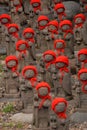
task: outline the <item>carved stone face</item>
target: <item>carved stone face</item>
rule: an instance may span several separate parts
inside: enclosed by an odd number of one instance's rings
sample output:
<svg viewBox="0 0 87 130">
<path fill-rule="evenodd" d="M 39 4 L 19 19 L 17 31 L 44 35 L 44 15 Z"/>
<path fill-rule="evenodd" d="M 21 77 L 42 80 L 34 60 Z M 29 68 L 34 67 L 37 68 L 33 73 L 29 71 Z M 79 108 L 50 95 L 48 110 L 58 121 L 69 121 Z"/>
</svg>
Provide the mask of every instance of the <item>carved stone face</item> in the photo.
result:
<svg viewBox="0 0 87 130">
<path fill-rule="evenodd" d="M 19 0 L 15 0 L 13 1 L 15 6 L 19 5 L 20 4 Z"/>
<path fill-rule="evenodd" d="M 80 61 L 83 61 L 87 59 L 87 55 L 83 54 L 82 53 L 79 57 Z"/>
<path fill-rule="evenodd" d="M 62 42 L 59 42 L 56 44 L 56 48 L 59 49 L 63 48 L 63 43 Z"/>
<path fill-rule="evenodd" d="M 5 23 L 3 24 L 8 23 L 8 19 L 4 18 L 0 21 L 2 21 L 2 23 Z"/>
<path fill-rule="evenodd" d="M 64 112 L 66 106 L 64 102 L 60 103 L 57 105 L 55 107 L 56 112 Z"/>
<path fill-rule="evenodd" d="M 41 87 L 38 91 L 41 96 L 44 96 L 48 95 L 48 89 L 45 87 Z"/>
<path fill-rule="evenodd" d="M 21 44 L 19 47 L 20 50 L 25 50 L 26 49 L 26 45 L 25 44 Z"/>
<path fill-rule="evenodd" d="M 31 33 L 26 33 L 25 36 L 25 38 L 32 38 L 33 34 Z"/>
<path fill-rule="evenodd" d="M 85 85 L 84 89 L 87 91 L 87 85 Z"/>
<path fill-rule="evenodd" d="M 87 81 L 87 73 L 83 73 L 81 74 L 80 75 L 80 79 L 85 81 L 86 79 Z"/>
<path fill-rule="evenodd" d="M 63 25 L 62 28 L 64 30 L 69 30 L 70 28 L 70 26 L 68 25 Z"/>
<path fill-rule="evenodd" d="M 9 32 L 13 33 L 17 31 L 18 30 L 14 27 L 11 27 L 9 30 Z"/>
<path fill-rule="evenodd" d="M 54 57 L 53 56 L 48 54 L 49 55 L 45 55 L 45 60 L 48 62 L 54 59 Z"/>
<path fill-rule="evenodd" d="M 33 7 L 38 7 L 39 5 L 39 3 L 35 3 L 34 2 Z"/>
<path fill-rule="evenodd" d="M 29 10 L 29 14 L 30 18 L 33 18 L 35 14 L 34 13 L 33 9 L 30 7 Z"/>
<path fill-rule="evenodd" d="M 61 13 L 64 12 L 64 9 L 62 8 L 58 9 L 57 8 L 57 13 Z"/>
<path fill-rule="evenodd" d="M 14 60 L 12 60 L 7 63 L 7 64 L 9 67 L 13 67 L 16 66 L 16 61 Z"/>
<path fill-rule="evenodd" d="M 61 68 L 67 65 L 64 64 L 66 63 L 61 62 L 57 62 L 59 63 L 56 63 L 56 67 Z"/>
<path fill-rule="evenodd" d="M 40 26 L 44 26 L 47 25 L 48 21 L 46 20 L 41 20 L 39 23 Z"/>
<path fill-rule="evenodd" d="M 28 78 L 33 78 L 35 74 L 33 70 L 28 70 L 25 72 L 25 76 Z"/>
<path fill-rule="evenodd" d="M 76 24 L 82 23 L 84 21 L 80 18 L 77 18 L 75 21 Z"/>
<path fill-rule="evenodd" d="M 50 31 L 53 31 L 58 29 L 53 25 L 51 25 L 48 27 Z"/>
</svg>

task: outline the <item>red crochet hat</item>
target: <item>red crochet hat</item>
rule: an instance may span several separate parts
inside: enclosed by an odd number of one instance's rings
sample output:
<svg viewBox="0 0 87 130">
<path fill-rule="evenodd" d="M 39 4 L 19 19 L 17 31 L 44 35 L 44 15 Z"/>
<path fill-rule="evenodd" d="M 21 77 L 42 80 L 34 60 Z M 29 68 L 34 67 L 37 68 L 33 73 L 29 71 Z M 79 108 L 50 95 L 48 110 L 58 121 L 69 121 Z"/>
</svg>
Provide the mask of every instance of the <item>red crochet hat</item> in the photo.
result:
<svg viewBox="0 0 87 130">
<path fill-rule="evenodd" d="M 23 35 L 25 38 L 26 33 L 32 33 L 34 37 L 34 30 L 31 28 L 26 28 L 25 30 L 24 28 Z"/>
<path fill-rule="evenodd" d="M 60 56 L 56 58 L 56 62 L 55 63 L 61 62 L 66 64 L 68 67 L 69 63 L 68 57 L 64 56 Z"/>
<path fill-rule="evenodd" d="M 61 8 L 63 8 L 65 12 L 65 8 L 63 3 L 59 3 L 55 5 L 54 9 L 55 11 Z"/>
<path fill-rule="evenodd" d="M 35 74 L 34 77 L 38 76 L 37 75 L 37 70 L 35 66 L 25 66 L 22 71 L 22 74 L 24 78 L 30 80 L 30 78 L 28 78 L 25 76 L 25 72 L 28 70 L 33 70 Z"/>
<path fill-rule="evenodd" d="M 57 31 L 58 29 L 58 27 L 59 25 L 57 20 L 53 20 L 49 22 L 48 25 L 48 26 L 52 25 L 56 27 Z"/>
<path fill-rule="evenodd" d="M 78 76 L 79 80 L 83 81 L 80 79 L 80 75 L 83 73 L 87 73 L 87 69 L 85 68 L 81 69 L 80 69 L 78 73 Z"/>
<path fill-rule="evenodd" d="M 11 19 L 10 15 L 6 14 L 2 14 L 0 17 L 0 19 L 1 23 L 5 25 L 6 26 L 7 26 L 11 23 Z M 3 23 L 2 20 L 3 19 L 8 19 L 8 22 L 7 23 Z"/>
<path fill-rule="evenodd" d="M 60 44 L 60 42 L 63 44 L 63 48 L 65 48 L 65 41 L 61 39 L 58 39 L 54 41 L 54 47 L 56 50 L 56 45 L 57 45 L 59 41 Z"/>
<path fill-rule="evenodd" d="M 64 26 L 64 25 L 69 25 L 70 26 L 70 29 L 69 30 L 72 30 L 72 22 L 70 20 L 64 20 L 60 22 L 60 24 L 59 24 L 59 28 L 62 28 L 62 26 Z M 62 31 L 65 31 L 65 30 L 62 29 Z M 67 30 L 66 31 L 67 31 Z"/>
<path fill-rule="evenodd" d="M 30 2 L 31 4 L 38 3 L 41 5 L 41 0 L 31 0 Z"/>
<path fill-rule="evenodd" d="M 21 52 L 27 49 L 28 47 L 29 49 L 29 47 L 28 43 L 24 40 L 20 40 L 16 42 L 16 50 L 20 52 Z M 19 48 L 23 43 L 26 47 L 24 50 L 20 50 L 20 48 Z"/>
<path fill-rule="evenodd" d="M 87 49 L 85 48 L 83 49 L 81 49 L 78 53 L 78 60 L 81 60 L 79 58 L 81 54 L 87 55 Z"/>
<path fill-rule="evenodd" d="M 77 14 L 76 16 L 75 14 L 74 21 L 75 22 L 77 18 L 81 18 L 83 21 L 83 23 L 86 19 L 86 16 L 83 14 Z"/>
<path fill-rule="evenodd" d="M 49 51 L 44 52 L 43 56 L 44 58 L 44 62 L 45 60 L 45 56 L 47 55 L 51 55 L 55 58 L 53 59 L 56 59 L 56 55 L 54 51 L 50 50 L 47 50 Z"/>
<path fill-rule="evenodd" d="M 55 98 L 52 103 L 52 110 L 57 114 L 59 118 L 66 118 L 66 114 L 65 114 L 67 106 L 67 101 L 63 98 L 57 97 L 59 98 Z M 60 104 L 58 103 L 65 103 L 66 106 L 64 111 L 62 112 L 57 112 L 55 109 L 56 105 Z"/>
<path fill-rule="evenodd" d="M 45 26 L 41 26 L 40 23 L 39 25 L 40 21 L 47 20 L 45 21 L 49 22 L 49 18 L 47 16 L 43 15 L 42 15 L 38 17 L 38 22 L 39 28 L 40 29 L 42 30 L 43 29 L 47 26 L 48 22 Z"/>
<path fill-rule="evenodd" d="M 17 24 L 14 23 L 10 24 L 9 24 L 8 28 L 8 32 L 11 27 L 15 27 L 17 29 L 17 33 L 19 30 L 19 26 Z M 10 31 L 10 33 L 11 33 L 11 32 Z"/>
<path fill-rule="evenodd" d="M 50 87 L 48 83 L 44 82 L 41 82 L 37 84 L 36 89 L 37 91 L 41 88 L 43 87 L 48 89 L 48 93 L 50 93 Z"/>
</svg>

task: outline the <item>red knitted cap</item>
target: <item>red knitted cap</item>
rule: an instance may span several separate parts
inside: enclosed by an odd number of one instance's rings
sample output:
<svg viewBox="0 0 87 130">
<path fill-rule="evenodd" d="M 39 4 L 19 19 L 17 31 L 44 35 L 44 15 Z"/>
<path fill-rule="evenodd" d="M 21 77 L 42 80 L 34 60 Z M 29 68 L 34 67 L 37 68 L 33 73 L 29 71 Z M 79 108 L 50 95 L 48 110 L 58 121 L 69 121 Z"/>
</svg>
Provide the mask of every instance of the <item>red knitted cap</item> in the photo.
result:
<svg viewBox="0 0 87 130">
<path fill-rule="evenodd" d="M 34 36 L 34 30 L 31 28 L 27 28 L 23 30 L 23 35 L 24 37 L 26 33 L 32 33 Z"/>
<path fill-rule="evenodd" d="M 69 25 L 72 30 L 72 22 L 69 20 L 64 20 L 60 22 L 59 27 L 62 28 L 62 26 L 67 25 Z"/>
<path fill-rule="evenodd" d="M 61 42 L 62 43 L 64 48 L 65 48 L 65 41 L 61 39 L 56 39 L 58 40 L 54 40 L 54 47 L 56 50 L 56 44 L 57 46 L 58 42 Z"/>
<path fill-rule="evenodd" d="M 61 8 L 63 8 L 65 12 L 65 9 L 64 4 L 60 3 L 59 3 L 55 5 L 54 9 L 55 11 Z"/>
<path fill-rule="evenodd" d="M 25 44 L 26 45 L 26 49 L 30 47 L 29 46 L 28 43 L 24 40 L 20 40 L 16 42 L 16 50 L 21 51 L 19 47 L 21 46 L 19 45 Z M 25 49 L 24 48 L 24 50 L 25 50 Z"/>
<path fill-rule="evenodd" d="M 87 55 L 87 49 L 85 48 L 83 49 L 81 49 L 78 53 L 78 60 L 81 60 L 79 58 L 81 54 Z"/>
<path fill-rule="evenodd" d="M 38 3 L 41 5 L 41 0 L 31 0 L 30 2 L 31 4 Z"/>
<path fill-rule="evenodd" d="M 81 69 L 80 69 L 78 73 L 78 77 L 80 81 L 81 80 L 80 77 L 81 74 L 83 73 L 87 73 L 87 69 L 85 68 Z"/>
<path fill-rule="evenodd" d="M 68 67 L 69 63 L 68 57 L 64 56 L 59 56 L 56 58 L 56 62 L 54 63 L 56 63 L 60 62 L 65 63 Z"/>
<path fill-rule="evenodd" d="M 16 67 L 18 65 L 18 60 L 16 56 L 11 55 L 6 57 L 5 62 L 7 67 L 11 69 L 11 67 L 8 66 L 8 63 L 9 61 L 13 61 L 13 60 L 16 61 Z M 13 67 L 12 68 L 13 68 Z"/>
<path fill-rule="evenodd" d="M 28 70 L 33 70 L 35 74 L 34 76 L 35 78 L 37 74 L 37 70 L 35 66 L 25 66 L 22 71 L 23 78 L 24 76 L 27 80 L 28 79 L 25 75 L 25 72 Z"/>
<path fill-rule="evenodd" d="M 2 14 L 0 17 L 0 21 L 5 18 L 8 19 L 9 24 L 11 22 L 11 18 L 10 15 L 6 14 Z"/>
<path fill-rule="evenodd" d="M 48 89 L 48 92 L 50 92 L 50 87 L 48 83 L 44 82 L 41 82 L 37 84 L 36 89 L 37 90 L 43 87 Z"/>
<path fill-rule="evenodd" d="M 11 24 L 9 24 L 8 29 L 8 31 L 11 27 L 15 27 L 17 30 L 18 32 L 19 30 L 19 26 L 17 24 L 13 23 Z"/>
<path fill-rule="evenodd" d="M 52 107 L 51 105 L 53 111 L 61 118 L 66 118 L 66 114 L 65 114 L 67 106 L 67 102 L 64 98 L 58 97 L 59 98 L 55 98 L 52 103 Z M 64 111 L 62 112 L 56 112 L 55 108 L 57 104 L 58 105 L 60 103 L 65 103 L 66 107 Z"/>
<path fill-rule="evenodd" d="M 48 25 L 48 26 L 52 25 L 56 27 L 58 30 L 58 27 L 59 25 L 57 20 L 53 20 L 49 22 Z"/>
<path fill-rule="evenodd" d="M 45 58 L 46 55 L 51 55 L 55 58 L 53 59 L 56 59 L 56 55 L 54 51 L 50 50 L 49 50 L 45 52 L 44 51 L 43 57 Z"/>
<path fill-rule="evenodd" d="M 83 14 L 79 14 L 75 15 L 74 19 L 74 23 L 77 18 L 81 18 L 83 21 L 83 22 L 86 20 L 86 16 Z"/>
<path fill-rule="evenodd" d="M 38 23 L 43 20 L 45 20 L 49 22 L 49 18 L 47 16 L 43 15 L 42 15 L 38 17 Z"/>
</svg>

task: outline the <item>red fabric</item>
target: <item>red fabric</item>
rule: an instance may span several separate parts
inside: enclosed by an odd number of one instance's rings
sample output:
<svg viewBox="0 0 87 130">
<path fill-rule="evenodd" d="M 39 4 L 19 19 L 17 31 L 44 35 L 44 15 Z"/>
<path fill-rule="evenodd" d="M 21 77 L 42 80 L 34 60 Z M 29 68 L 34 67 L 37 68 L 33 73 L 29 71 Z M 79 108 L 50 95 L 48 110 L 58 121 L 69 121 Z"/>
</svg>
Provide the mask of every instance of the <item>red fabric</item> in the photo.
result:
<svg viewBox="0 0 87 130">
<path fill-rule="evenodd" d="M 7 68 L 11 69 L 12 72 L 16 72 L 16 73 L 19 77 L 19 73 L 17 71 L 18 64 L 18 60 L 16 56 L 10 55 L 11 56 L 7 56 L 5 60 L 5 61 Z M 8 64 L 9 61 L 14 61 L 12 60 L 16 61 L 16 66 L 12 67 L 9 67 Z"/>
<path fill-rule="evenodd" d="M 31 0 L 30 3 L 33 7 L 34 2 L 35 3 L 39 3 L 39 6 L 35 7 L 32 8 L 34 8 L 34 12 L 36 12 L 38 10 L 42 11 L 41 10 L 41 0 Z"/>
<path fill-rule="evenodd" d="M 80 60 L 80 58 L 79 58 L 81 54 L 87 55 L 87 49 L 85 48 L 83 49 L 81 49 L 78 53 L 78 58 L 79 62 Z M 82 67 L 83 69 L 86 62 L 87 64 L 87 59 L 83 61 L 80 62 L 82 62 L 83 62 Z"/>
<path fill-rule="evenodd" d="M 11 23 L 13 24 L 9 24 L 8 29 L 8 33 L 10 34 L 19 40 L 20 39 L 18 33 L 19 30 L 19 26 L 17 24 Z M 9 30 L 12 26 L 13 27 L 17 29 L 17 31 L 13 33 L 9 32 Z"/>
<path fill-rule="evenodd" d="M 19 8 L 23 7 L 22 6 L 22 0 L 19 0 L 20 4 L 17 5 L 13 4 L 16 8 L 16 12 L 18 12 Z"/>
<path fill-rule="evenodd" d="M 34 84 L 37 80 L 36 75 L 37 77 L 37 70 L 35 66 L 25 66 L 22 71 L 22 73 L 23 77 L 31 82 L 33 88 L 34 86 L 35 88 Z M 25 76 L 25 72 L 28 70 L 33 70 L 35 74 L 32 78 L 28 78 Z"/>
<path fill-rule="evenodd" d="M 87 73 L 87 69 L 85 68 L 81 69 L 80 69 L 78 73 L 78 78 L 82 83 L 82 92 L 87 94 L 87 91 L 85 89 L 85 85 L 87 85 L 87 80 L 82 80 L 80 79 L 80 75 L 83 73 Z"/>
<path fill-rule="evenodd" d="M 75 26 L 75 28 L 82 27 L 84 22 L 85 22 L 86 18 L 87 17 L 83 14 L 77 14 L 74 18 L 74 22 L 75 22 L 77 18 L 80 18 L 84 21 L 82 22 L 78 24 L 74 23 L 77 24 Z"/>
<path fill-rule="evenodd" d="M 43 87 L 48 89 L 48 94 L 45 96 L 40 95 L 39 91 L 38 94 L 39 98 L 43 99 L 42 100 L 39 106 L 39 109 L 42 107 L 44 102 L 48 99 L 52 100 L 51 99 L 51 96 L 49 95 L 50 91 L 50 87 L 48 83 L 44 82 L 41 82 L 37 84 L 36 89 L 37 91 L 41 88 Z"/>
<path fill-rule="evenodd" d="M 31 41 L 33 44 L 35 42 L 34 38 L 34 30 L 31 28 L 26 28 L 26 30 L 25 28 L 23 32 L 23 36 L 27 41 Z M 26 33 L 32 33 L 33 35 L 31 38 L 27 38 L 25 37 Z"/>
<path fill-rule="evenodd" d="M 67 57 L 65 56 L 60 56 L 57 58 L 56 59 L 55 63 L 60 63 L 61 62 L 66 64 L 64 67 L 58 68 L 60 72 L 62 75 L 62 77 L 60 79 L 61 84 L 62 82 L 65 71 L 66 72 L 68 73 L 69 71 L 67 67 L 68 67 L 69 63 L 69 61 Z M 57 66 L 56 65 L 56 67 L 57 67 Z"/>
<path fill-rule="evenodd" d="M 48 67 L 52 64 L 54 64 L 56 59 L 56 55 L 54 51 L 50 50 L 49 50 L 45 52 L 44 51 L 43 58 L 46 63 L 46 69 L 48 69 Z M 45 60 L 45 56 L 48 55 L 52 55 L 54 58 L 52 61 L 48 62 Z"/>
<path fill-rule="evenodd" d="M 57 39 L 59 40 L 55 40 L 54 43 L 54 48 L 57 50 L 58 56 L 61 55 L 61 52 L 64 53 L 65 43 L 65 41 L 61 39 Z M 57 49 L 56 46 L 58 43 L 58 42 L 62 42 L 63 46 L 62 48 Z"/>
<path fill-rule="evenodd" d="M 67 25 L 71 26 L 70 27 L 69 31 L 70 30 L 72 30 L 72 22 L 69 20 L 64 20 L 60 22 L 59 26 L 60 30 L 61 28 L 63 32 L 67 32 L 69 30 L 64 30 L 63 31 L 62 26 Z"/>
<path fill-rule="evenodd" d="M 61 3 L 57 4 L 56 4 L 54 8 L 54 9 L 57 13 L 60 21 L 61 21 L 63 16 L 66 16 L 65 12 L 65 8 L 63 4 Z M 59 11 L 59 14 L 57 10 L 63 8 L 63 12 L 60 13 Z"/>
<path fill-rule="evenodd" d="M 58 25 L 59 27 L 58 21 L 54 20 L 53 20 L 49 22 L 48 25 L 48 31 L 52 33 L 52 39 L 54 39 L 54 34 L 58 34 Z M 56 27 L 56 30 L 51 30 L 50 31 L 49 26 L 52 25 Z"/>
<path fill-rule="evenodd" d="M 6 14 L 2 14 L 1 16 L 0 14 L 0 22 L 6 26 L 7 28 L 11 22 L 11 18 L 10 15 Z M 2 18 L 3 20 L 4 18 L 8 19 L 8 21 L 5 25 L 2 21 Z"/>
<path fill-rule="evenodd" d="M 73 34 L 73 30 L 67 30 L 64 36 L 64 39 L 66 39 L 66 37 L 68 34 L 69 33 Z"/>
<path fill-rule="evenodd" d="M 67 101 L 63 98 L 58 97 L 60 98 L 55 98 L 52 103 L 52 107 L 51 105 L 53 111 L 56 113 L 59 118 L 61 118 L 66 119 L 67 117 L 66 112 L 65 114 L 67 106 Z M 60 104 L 58 103 L 65 103 L 66 106 L 64 111 L 62 112 L 57 112 L 55 109 L 56 105 Z"/>
<path fill-rule="evenodd" d="M 21 59 L 22 58 L 22 54 L 25 54 L 26 55 L 27 48 L 29 48 L 29 46 L 27 42 L 23 40 L 18 40 L 20 41 L 16 42 L 16 50 L 20 52 L 19 57 L 18 55 L 18 59 Z M 20 50 L 20 48 L 19 47 L 23 44 L 25 44 L 26 48 L 24 50 Z"/>
<path fill-rule="evenodd" d="M 42 26 L 41 27 L 39 23 L 41 23 L 39 22 L 45 20 L 49 22 L 49 18 L 46 16 L 42 15 L 38 17 L 38 25 L 40 30 L 42 30 L 48 25 Z"/>
</svg>

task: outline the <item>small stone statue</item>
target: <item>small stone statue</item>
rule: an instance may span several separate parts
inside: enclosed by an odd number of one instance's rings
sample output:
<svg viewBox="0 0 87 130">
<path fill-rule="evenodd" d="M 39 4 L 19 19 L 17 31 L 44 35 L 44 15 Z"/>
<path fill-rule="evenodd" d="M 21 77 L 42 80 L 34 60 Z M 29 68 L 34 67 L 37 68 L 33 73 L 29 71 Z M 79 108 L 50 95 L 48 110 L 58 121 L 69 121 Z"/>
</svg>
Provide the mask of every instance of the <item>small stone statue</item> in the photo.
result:
<svg viewBox="0 0 87 130">
<path fill-rule="evenodd" d="M 56 130 L 69 130 L 69 121 L 66 114 L 67 105 L 67 101 L 63 98 L 59 97 L 60 98 L 55 98 L 52 102 L 52 109 L 55 113 L 57 116 L 57 126 Z M 52 128 L 52 130 L 53 130 L 53 129 Z"/>
<path fill-rule="evenodd" d="M 5 90 L 3 96 L 6 98 L 20 98 L 20 92 L 19 88 L 20 86 L 19 82 L 19 78 L 17 74 L 15 73 L 13 73 L 6 68 L 4 68 L 4 81 L 3 85 L 4 83 L 4 88 Z M 9 64 L 10 64 L 10 63 L 9 62 Z"/>
<path fill-rule="evenodd" d="M 73 30 L 72 26 L 72 22 L 69 20 L 64 20 L 60 22 L 59 27 L 60 30 L 62 34 L 62 39 L 64 39 L 66 43 L 65 51 L 65 55 L 69 57 L 70 59 L 74 57 L 74 40 L 73 33 L 72 28 Z"/>
<path fill-rule="evenodd" d="M 65 12 L 65 8 L 63 3 L 59 3 L 54 6 L 54 10 L 56 11 L 56 15 L 57 15 L 59 16 L 55 16 L 59 18 L 58 19 L 59 22 L 65 19 L 66 15 Z"/>
<path fill-rule="evenodd" d="M 78 53 L 78 55 L 77 66 L 79 66 L 81 68 L 86 68 L 87 66 L 87 49 L 85 48 L 81 49 Z"/>
<path fill-rule="evenodd" d="M 35 64 L 36 62 L 36 57 L 35 44 L 34 36 L 35 34 L 33 29 L 31 28 L 27 28 L 23 30 L 23 35 L 24 39 L 28 42 L 29 46 L 28 51 L 28 57 L 26 57 L 25 61 L 26 63 L 25 64 L 27 65 L 31 63 L 31 64 Z"/>
<path fill-rule="evenodd" d="M 49 50 L 45 52 L 44 52 L 43 56 L 43 60 L 45 64 L 46 74 L 45 78 L 46 76 L 46 82 L 47 82 L 53 87 L 54 86 L 55 87 L 53 83 L 53 81 L 52 76 L 54 72 L 55 74 L 56 69 L 55 71 L 55 65 L 56 55 L 54 51 L 50 50 Z"/>
<path fill-rule="evenodd" d="M 57 56 L 64 55 L 64 51 L 66 44 L 64 40 L 60 39 L 56 39 L 55 41 L 54 39 L 54 48 Z"/>
<path fill-rule="evenodd" d="M 78 73 L 78 78 L 82 86 L 78 89 L 80 89 L 79 92 L 79 99 L 80 103 L 79 106 L 84 112 L 86 110 L 87 112 L 87 95 L 86 97 L 87 91 L 87 69 L 85 68 L 81 69 L 80 69 Z"/>
<path fill-rule="evenodd" d="M 37 84 L 36 87 L 37 96 L 35 97 L 34 108 L 34 129 L 36 130 L 37 129 L 41 130 L 44 129 L 48 130 L 50 125 L 49 122 L 50 124 L 50 120 L 49 109 L 51 105 L 51 100 L 50 91 L 50 87 L 48 83 L 44 82 L 41 82 Z"/>
<path fill-rule="evenodd" d="M 60 56 L 56 58 L 55 67 L 56 65 L 56 70 L 55 83 L 54 81 L 55 85 L 54 84 L 55 88 L 54 86 L 55 90 L 55 96 L 59 96 L 58 97 L 60 96 L 66 98 L 68 100 L 72 99 L 72 88 L 71 84 L 72 86 L 71 81 L 71 76 L 68 68 L 69 64 L 69 61 L 67 57 L 65 56 Z"/>
<path fill-rule="evenodd" d="M 83 25 L 84 23 L 86 18 L 84 14 L 77 14 L 74 18 L 74 24 L 75 22 L 74 29 L 74 37 L 75 41 L 76 45 L 75 43 L 76 47 L 76 50 L 78 50 L 82 48 L 84 46 L 82 44 L 84 43 L 83 38 L 83 34 L 82 36 L 83 31 L 82 33 Z"/>
<path fill-rule="evenodd" d="M 13 4 L 16 9 L 15 8 L 16 12 L 22 12 L 23 11 L 22 4 L 22 0 L 13 0 Z"/>
</svg>

